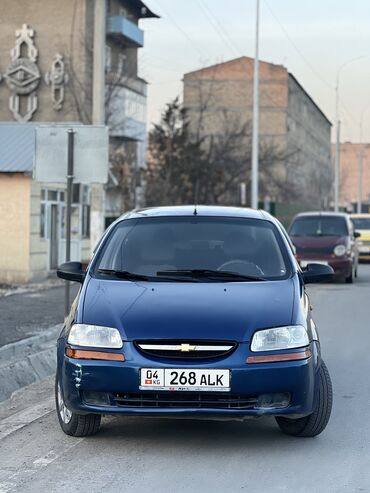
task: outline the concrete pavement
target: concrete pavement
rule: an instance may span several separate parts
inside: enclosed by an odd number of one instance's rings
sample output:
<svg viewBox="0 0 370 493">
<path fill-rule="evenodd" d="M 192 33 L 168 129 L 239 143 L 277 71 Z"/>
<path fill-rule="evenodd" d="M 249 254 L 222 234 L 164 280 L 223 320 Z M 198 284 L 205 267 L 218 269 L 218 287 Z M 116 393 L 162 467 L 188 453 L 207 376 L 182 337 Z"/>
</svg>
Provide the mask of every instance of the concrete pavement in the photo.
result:
<svg viewBox="0 0 370 493">
<path fill-rule="evenodd" d="M 55 371 L 56 358 L 55 353 L 55 343 L 61 328 L 64 316 L 64 286 L 56 287 L 54 282 L 49 280 L 42 284 L 24 287 L 21 292 L 0 297 L 0 311 L 2 316 L 0 320 L 0 402 L 10 397 L 12 393 L 20 388 L 46 377 Z M 71 296 L 75 296 L 79 286 L 75 284 L 71 286 Z"/>
<path fill-rule="evenodd" d="M 210 492 L 215 493 L 229 491 L 344 493 L 370 491 L 370 471 L 368 464 L 370 453 L 370 426 L 368 418 L 370 403 L 370 387 L 366 384 L 370 373 L 369 347 L 370 293 L 370 265 L 360 265 L 360 280 L 353 285 L 334 284 L 309 287 L 315 318 L 320 331 L 323 353 L 332 377 L 335 395 L 332 418 L 323 434 L 313 439 L 292 438 L 281 434 L 273 419 L 231 423 L 110 417 L 104 419 L 101 432 L 94 437 L 78 439 L 68 437 L 61 432 L 54 412 L 48 412 L 52 390 L 52 379 L 38 383 L 30 393 L 20 392 L 9 402 L 0 405 L 0 442 L 0 493 L 21 492 L 117 492 L 128 491 L 132 493 Z M 1 434 L 10 427 L 12 432 Z"/>
<path fill-rule="evenodd" d="M 52 287 L 46 290 L 36 291 L 28 291 L 23 293 L 0 297 L 0 347 L 26 338 L 43 332 L 46 329 L 62 322 L 64 318 L 64 286 Z M 75 284 L 71 286 L 71 296 L 75 296 L 79 286 Z"/>
</svg>

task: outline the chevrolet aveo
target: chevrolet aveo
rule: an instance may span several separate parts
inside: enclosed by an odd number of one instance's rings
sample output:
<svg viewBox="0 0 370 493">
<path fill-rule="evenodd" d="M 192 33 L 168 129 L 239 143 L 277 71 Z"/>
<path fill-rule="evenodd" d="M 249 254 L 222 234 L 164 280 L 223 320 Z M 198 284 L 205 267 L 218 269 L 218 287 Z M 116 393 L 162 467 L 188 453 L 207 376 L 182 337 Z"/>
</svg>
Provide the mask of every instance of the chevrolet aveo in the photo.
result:
<svg viewBox="0 0 370 493">
<path fill-rule="evenodd" d="M 58 340 L 57 372 L 55 389 L 58 418 L 64 432 L 75 437 L 97 433 L 103 414 L 139 416 L 237 419 L 273 415 L 282 431 L 295 436 L 315 436 L 323 431 L 329 419 L 332 403 L 332 386 L 327 368 L 321 357 L 318 333 L 311 315 L 310 303 L 305 290 L 305 283 L 327 281 L 334 273 L 329 265 L 310 264 L 302 271 L 295 260 L 292 244 L 281 224 L 266 212 L 224 207 L 187 206 L 149 209 L 127 213 L 105 232 L 85 273 L 78 262 L 64 263 L 58 270 L 59 277 L 83 283 Z"/>
</svg>

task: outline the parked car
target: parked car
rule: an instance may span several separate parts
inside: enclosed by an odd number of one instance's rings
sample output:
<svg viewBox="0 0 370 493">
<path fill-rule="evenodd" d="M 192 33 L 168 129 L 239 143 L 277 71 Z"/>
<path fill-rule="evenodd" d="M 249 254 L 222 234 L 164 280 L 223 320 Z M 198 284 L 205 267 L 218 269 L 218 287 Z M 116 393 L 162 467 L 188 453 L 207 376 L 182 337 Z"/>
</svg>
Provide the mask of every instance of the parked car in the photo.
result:
<svg viewBox="0 0 370 493">
<path fill-rule="evenodd" d="M 357 241 L 358 248 L 359 254 L 359 260 L 370 260 L 370 214 L 351 214 L 351 219 L 355 229 L 361 235 Z"/>
<path fill-rule="evenodd" d="M 303 272 L 297 264 L 287 234 L 273 217 L 264 212 L 235 208 L 198 206 L 147 209 L 126 214 L 114 223 L 105 233 L 86 272 L 78 261 L 60 265 L 58 277 L 83 283 L 58 340 L 56 384 L 56 405 L 60 426 L 67 435 L 82 436 L 97 433 L 103 414 L 232 419 L 273 415 L 282 431 L 295 436 L 315 436 L 323 431 L 329 419 L 332 403 L 332 389 L 329 373 L 321 357 L 319 337 L 311 313 L 309 300 L 304 288 L 305 283 L 325 281 L 333 275 L 333 270 L 327 265 L 309 264 Z"/>
<path fill-rule="evenodd" d="M 308 263 L 318 263 L 331 266 L 335 273 L 335 277 L 348 283 L 352 283 L 357 274 L 358 268 L 358 249 L 356 239 L 361 235 L 354 228 L 352 223 L 348 215 L 344 213 L 318 212 L 309 212 L 296 215 L 291 224 L 288 231 L 296 250 L 296 257 L 301 267 L 305 268 Z"/>
</svg>

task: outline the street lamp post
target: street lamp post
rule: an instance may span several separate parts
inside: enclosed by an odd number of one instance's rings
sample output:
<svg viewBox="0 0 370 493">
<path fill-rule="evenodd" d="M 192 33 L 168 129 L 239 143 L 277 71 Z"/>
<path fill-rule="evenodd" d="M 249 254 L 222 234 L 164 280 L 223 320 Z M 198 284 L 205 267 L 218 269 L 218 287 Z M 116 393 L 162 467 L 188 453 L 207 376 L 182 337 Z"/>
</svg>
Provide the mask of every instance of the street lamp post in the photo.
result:
<svg viewBox="0 0 370 493">
<path fill-rule="evenodd" d="M 357 213 L 361 213 L 362 211 L 362 173 L 363 169 L 362 166 L 363 152 L 362 135 L 363 119 L 364 111 L 362 111 L 360 125 L 360 141 L 358 153 L 358 194 L 357 209 Z"/>
<path fill-rule="evenodd" d="M 358 160 L 358 192 L 357 209 L 357 213 L 362 213 L 362 195 L 363 191 L 362 188 L 363 166 L 363 121 L 365 112 L 370 108 L 370 104 L 363 109 L 361 113 L 360 124 L 360 137 L 359 141 Z"/>
<path fill-rule="evenodd" d="M 258 207 L 258 164 L 259 155 L 258 157 L 259 145 L 259 16 L 260 4 L 259 0 L 256 0 L 256 24 L 255 47 L 254 72 L 253 97 L 253 118 L 252 141 L 252 154 L 251 177 L 251 207 L 257 209 Z"/>
<path fill-rule="evenodd" d="M 353 62 L 361 59 L 366 58 L 366 55 L 353 58 L 343 63 L 339 68 L 337 72 L 336 78 L 335 93 L 335 114 L 336 136 L 335 161 L 334 174 L 335 172 L 334 183 L 334 209 L 337 213 L 339 209 L 339 186 L 340 164 L 340 126 L 339 103 L 339 88 L 340 76 L 343 69 L 348 65 Z"/>
</svg>

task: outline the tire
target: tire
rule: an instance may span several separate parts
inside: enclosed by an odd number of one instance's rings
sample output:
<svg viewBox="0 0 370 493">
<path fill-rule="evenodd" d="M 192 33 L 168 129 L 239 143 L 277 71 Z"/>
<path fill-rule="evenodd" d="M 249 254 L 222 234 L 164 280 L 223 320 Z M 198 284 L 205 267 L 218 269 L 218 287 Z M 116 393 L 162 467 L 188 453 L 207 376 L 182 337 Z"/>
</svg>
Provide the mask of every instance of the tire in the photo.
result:
<svg viewBox="0 0 370 493">
<path fill-rule="evenodd" d="M 353 270 L 349 276 L 345 278 L 345 283 L 352 284 L 353 282 L 353 278 L 354 278 L 353 274 Z"/>
<path fill-rule="evenodd" d="M 293 419 L 277 416 L 276 419 L 277 423 L 282 431 L 286 434 L 299 437 L 313 437 L 319 435 L 325 428 L 329 420 L 332 408 L 333 395 L 332 390 L 332 384 L 328 370 L 324 362 L 322 360 L 319 372 L 319 383 L 315 398 L 315 405 L 313 413 L 303 418 Z"/>
<path fill-rule="evenodd" d="M 83 415 L 72 412 L 65 405 L 58 379 L 56 376 L 55 385 L 55 397 L 57 414 L 60 426 L 65 434 L 76 437 L 81 437 L 93 435 L 99 431 L 101 420 L 101 415 L 97 414 L 89 414 Z"/>
</svg>

